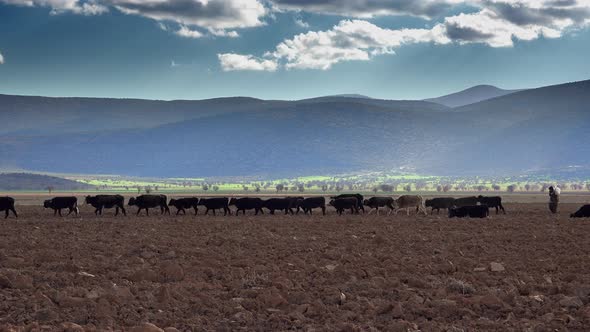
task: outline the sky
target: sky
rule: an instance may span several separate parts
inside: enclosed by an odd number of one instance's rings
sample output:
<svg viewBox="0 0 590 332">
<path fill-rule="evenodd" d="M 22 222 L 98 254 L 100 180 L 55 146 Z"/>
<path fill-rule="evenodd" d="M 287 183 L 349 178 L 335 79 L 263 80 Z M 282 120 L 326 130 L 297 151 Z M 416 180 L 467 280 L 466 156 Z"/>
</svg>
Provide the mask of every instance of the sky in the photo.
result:
<svg viewBox="0 0 590 332">
<path fill-rule="evenodd" d="M 384 99 L 419 99 L 439 96 L 480 84 L 491 84 L 505 89 L 528 88 L 590 79 L 590 0 L 210 0 L 0 0 L 0 94 L 164 99 L 202 99 L 227 96 L 248 96 L 266 99 L 296 99 L 335 94 L 361 94 Z"/>
</svg>

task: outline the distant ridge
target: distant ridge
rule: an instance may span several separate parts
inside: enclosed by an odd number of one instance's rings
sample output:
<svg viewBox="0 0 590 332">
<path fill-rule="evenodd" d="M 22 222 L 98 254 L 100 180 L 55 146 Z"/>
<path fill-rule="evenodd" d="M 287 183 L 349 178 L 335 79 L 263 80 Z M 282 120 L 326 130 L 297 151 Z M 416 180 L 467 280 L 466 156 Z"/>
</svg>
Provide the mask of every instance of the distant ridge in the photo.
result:
<svg viewBox="0 0 590 332">
<path fill-rule="evenodd" d="M 85 190 L 96 188 L 93 186 L 79 182 L 78 182 L 57 177 L 38 174 L 26 173 L 0 173 L 0 190 L 47 190 L 49 187 L 53 190 Z"/>
<path fill-rule="evenodd" d="M 459 107 L 475 103 L 502 96 L 521 91 L 524 90 L 506 90 L 490 85 L 478 85 L 455 93 L 435 98 L 426 99 L 423 101 L 427 101 L 447 106 L 452 108 Z"/>
<path fill-rule="evenodd" d="M 357 94 L 339 94 L 335 95 L 327 96 L 329 97 L 338 97 L 349 98 L 366 99 L 372 99 L 374 98 L 365 95 Z"/>
</svg>

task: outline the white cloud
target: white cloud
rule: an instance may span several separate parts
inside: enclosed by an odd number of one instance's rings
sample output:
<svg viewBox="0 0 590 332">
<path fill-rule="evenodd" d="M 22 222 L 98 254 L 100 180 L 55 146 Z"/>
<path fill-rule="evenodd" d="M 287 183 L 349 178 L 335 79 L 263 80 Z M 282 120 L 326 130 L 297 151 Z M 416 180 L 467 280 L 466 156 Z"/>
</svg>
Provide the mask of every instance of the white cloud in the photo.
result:
<svg viewBox="0 0 590 332">
<path fill-rule="evenodd" d="M 530 41 L 541 37 L 550 38 L 558 38 L 567 32 L 587 26 L 590 21 L 590 0 L 483 0 L 479 2 L 484 8 L 478 12 L 469 14 L 462 14 L 445 18 L 444 23 L 447 36 L 451 39 L 461 44 L 470 43 L 485 43 L 492 47 L 512 47 L 515 40 Z"/>
<path fill-rule="evenodd" d="M 204 36 L 201 32 L 188 28 L 187 26 L 181 25 L 179 29 L 180 30 L 175 31 L 174 33 L 179 36 L 187 38 L 200 38 Z"/>
<path fill-rule="evenodd" d="M 300 34 L 279 44 L 274 52 L 268 53 L 268 56 L 283 60 L 287 69 L 295 68 L 300 69 L 319 69 L 326 70 L 331 68 L 336 63 L 355 60 L 366 61 L 377 55 L 395 53 L 394 49 L 406 44 L 425 42 L 431 42 L 445 44 L 451 41 L 446 37 L 440 26 L 430 29 L 410 29 L 394 30 L 381 28 L 369 22 L 361 20 L 344 20 L 330 30 Z"/>
<path fill-rule="evenodd" d="M 115 7 L 124 13 L 132 15 L 137 15 L 153 19 L 159 21 L 172 21 L 182 25 L 191 26 L 195 26 L 207 29 L 213 29 L 220 30 L 242 28 L 256 27 L 263 24 L 262 18 L 266 15 L 267 11 L 263 4 L 258 0 L 100 0 Z"/>
<path fill-rule="evenodd" d="M 466 0 L 361 0 L 272 0 L 274 7 L 279 10 L 285 10 L 304 11 L 316 13 L 338 15 L 359 18 L 368 18 L 376 16 L 401 15 L 407 15 L 423 17 L 433 17 L 443 14 L 454 5 L 460 3 L 464 3 Z"/>
<path fill-rule="evenodd" d="M 278 67 L 278 63 L 274 60 L 268 59 L 262 59 L 256 58 L 251 55 L 244 55 L 229 53 L 224 54 L 218 54 L 218 58 L 220 62 L 223 71 L 236 71 L 240 70 L 255 71 L 276 71 Z"/>
<path fill-rule="evenodd" d="M 294 21 L 297 26 L 301 28 L 309 28 L 309 24 L 308 23 L 303 21 L 302 19 L 298 18 L 297 17 Z"/>
<path fill-rule="evenodd" d="M 64 0 L 0 0 L 2 2 L 7 4 L 31 7 L 36 6 L 47 7 L 51 8 L 51 14 L 59 14 L 68 12 L 85 15 L 99 15 L 108 11 L 108 9 L 105 5 L 101 4 L 97 1 Z"/>
<path fill-rule="evenodd" d="M 4 58 L 2 54 L 0 52 L 0 64 L 4 64 Z"/>
<path fill-rule="evenodd" d="M 221 29 L 208 29 L 209 33 L 213 36 L 235 38 L 239 37 L 239 33 L 236 31 L 229 31 Z"/>
</svg>

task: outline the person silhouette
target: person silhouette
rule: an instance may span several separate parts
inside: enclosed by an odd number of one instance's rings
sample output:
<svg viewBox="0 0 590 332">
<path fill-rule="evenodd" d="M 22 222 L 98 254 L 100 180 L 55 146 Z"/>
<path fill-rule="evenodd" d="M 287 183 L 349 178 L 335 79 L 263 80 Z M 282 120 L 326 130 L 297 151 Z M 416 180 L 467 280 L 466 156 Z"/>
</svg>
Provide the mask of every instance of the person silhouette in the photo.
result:
<svg viewBox="0 0 590 332">
<path fill-rule="evenodd" d="M 549 208 L 551 212 L 551 213 L 556 214 L 558 210 L 559 199 L 560 193 L 561 192 L 560 188 L 556 186 L 557 187 L 550 186 L 549 189 Z"/>
</svg>

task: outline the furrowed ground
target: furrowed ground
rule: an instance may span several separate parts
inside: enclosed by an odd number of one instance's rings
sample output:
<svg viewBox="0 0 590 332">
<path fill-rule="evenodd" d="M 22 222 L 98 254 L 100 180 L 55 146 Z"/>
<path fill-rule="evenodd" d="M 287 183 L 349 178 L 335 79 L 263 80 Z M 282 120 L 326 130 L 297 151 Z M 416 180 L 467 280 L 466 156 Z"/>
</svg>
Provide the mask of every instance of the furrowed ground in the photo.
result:
<svg viewBox="0 0 590 332">
<path fill-rule="evenodd" d="M 89 207 L 83 207 L 81 217 L 55 218 L 50 211 L 34 206 L 17 206 L 21 217 L 0 221 L 0 330 L 30 329 L 54 331 L 81 326 L 86 330 L 128 330 L 147 322 L 162 328 L 173 327 L 181 331 L 257 330 L 430 331 L 590 331 L 590 220 L 570 220 L 567 216 L 581 204 L 562 204 L 560 216 L 549 215 L 545 203 L 510 203 L 505 205 L 509 214 L 482 220 L 448 219 L 444 214 L 431 216 L 337 215 L 330 209 L 328 217 L 317 213 L 311 216 L 207 216 L 199 215 L 134 217 L 134 208 L 128 217 L 115 217 L 111 210 L 96 218 Z"/>
</svg>

